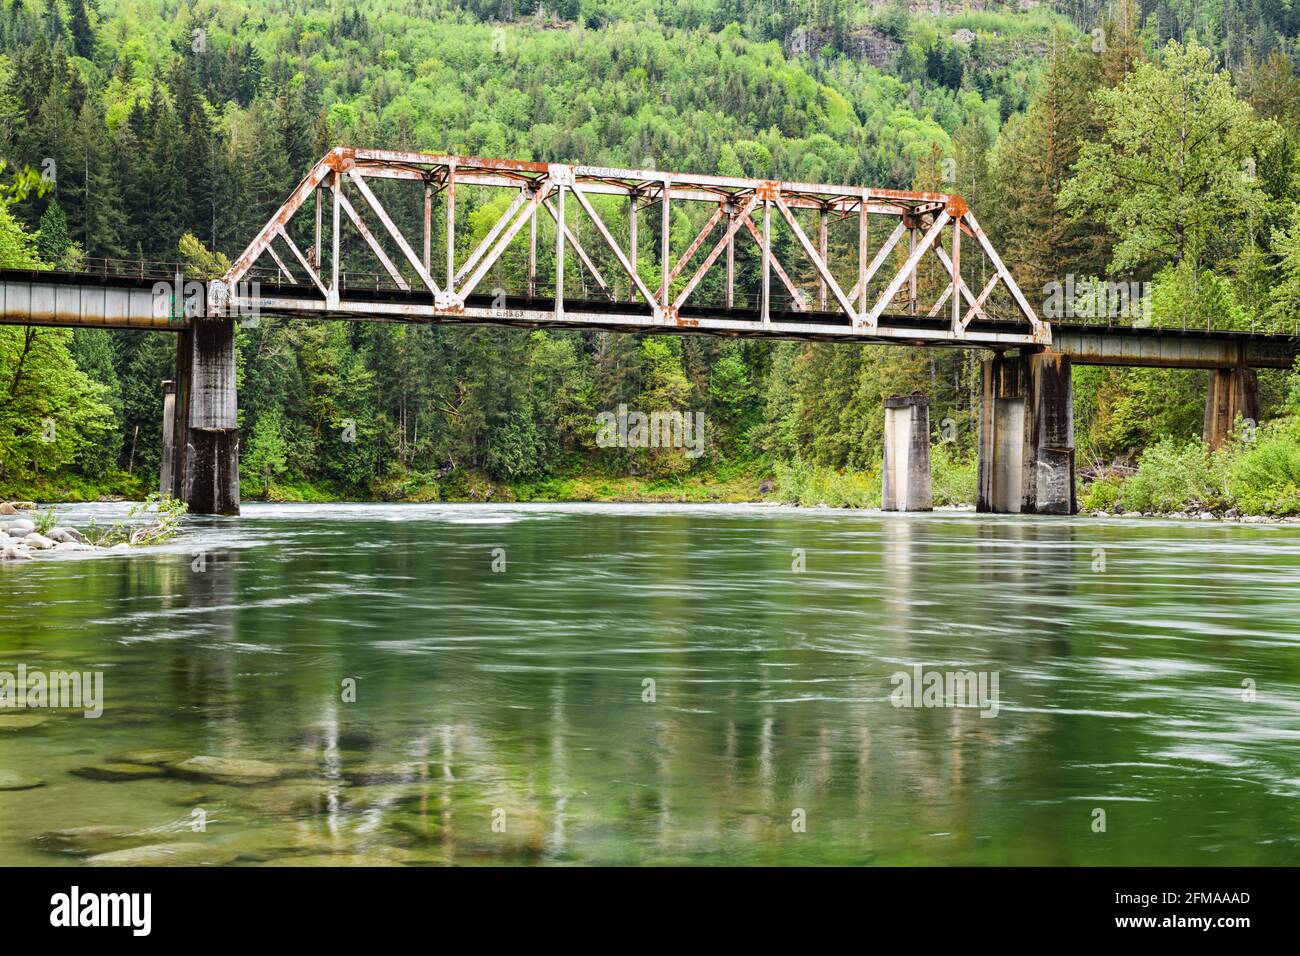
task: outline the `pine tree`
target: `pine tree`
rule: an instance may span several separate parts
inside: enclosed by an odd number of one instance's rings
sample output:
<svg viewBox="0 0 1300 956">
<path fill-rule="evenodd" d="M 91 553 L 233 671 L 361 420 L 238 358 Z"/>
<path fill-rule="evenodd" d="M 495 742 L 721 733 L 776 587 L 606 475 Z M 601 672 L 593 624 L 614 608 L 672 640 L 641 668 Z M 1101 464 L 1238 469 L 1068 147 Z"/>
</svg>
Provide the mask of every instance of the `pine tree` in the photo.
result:
<svg viewBox="0 0 1300 956">
<path fill-rule="evenodd" d="M 59 268 L 65 264 L 65 259 L 71 244 L 66 218 L 62 208 L 56 199 L 50 199 L 41 218 L 36 243 L 37 252 L 44 263 Z"/>
<path fill-rule="evenodd" d="M 119 181 L 114 175 L 112 142 L 98 106 L 88 98 L 82 105 L 75 132 L 75 167 L 65 174 L 65 187 L 79 194 L 81 214 L 71 222 L 72 235 L 88 256 L 117 258 L 123 256 L 122 236 L 126 224 Z"/>
<path fill-rule="evenodd" d="M 76 55 L 88 59 L 93 59 L 94 53 L 94 37 L 86 6 L 86 0 L 68 0 L 68 30 L 73 42 L 73 50 Z"/>
</svg>

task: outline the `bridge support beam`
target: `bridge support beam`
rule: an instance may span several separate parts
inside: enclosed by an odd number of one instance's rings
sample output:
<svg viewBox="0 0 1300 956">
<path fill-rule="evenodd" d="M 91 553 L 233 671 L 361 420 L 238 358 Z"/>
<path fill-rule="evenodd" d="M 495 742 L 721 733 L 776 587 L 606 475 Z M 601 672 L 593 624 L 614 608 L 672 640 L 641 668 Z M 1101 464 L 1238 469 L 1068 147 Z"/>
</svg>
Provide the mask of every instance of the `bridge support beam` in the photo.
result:
<svg viewBox="0 0 1300 956">
<path fill-rule="evenodd" d="M 185 501 L 192 514 L 238 515 L 240 506 L 239 477 L 239 442 L 237 420 L 235 341 L 235 324 L 229 320 L 194 319 L 192 328 L 178 333 L 173 431 L 176 441 L 172 467 L 172 495 Z"/>
<path fill-rule="evenodd" d="M 882 471 L 882 511 L 932 511 L 932 495 L 928 397 L 919 391 L 906 396 L 891 396 L 884 400 L 884 461 Z"/>
<path fill-rule="evenodd" d="M 1015 355 L 1000 355 L 983 363 L 980 420 L 977 511 L 986 512 L 1056 514 L 1073 514 L 1077 510 L 1073 434 L 1072 374 L 1070 357 L 1059 352 L 1037 351 Z"/>
<path fill-rule="evenodd" d="M 1210 370 L 1203 430 L 1204 441 L 1213 448 L 1219 448 L 1228 440 L 1238 415 L 1257 424 L 1260 417 L 1260 403 L 1258 378 L 1254 369 L 1242 365 L 1228 368 Z"/>
</svg>

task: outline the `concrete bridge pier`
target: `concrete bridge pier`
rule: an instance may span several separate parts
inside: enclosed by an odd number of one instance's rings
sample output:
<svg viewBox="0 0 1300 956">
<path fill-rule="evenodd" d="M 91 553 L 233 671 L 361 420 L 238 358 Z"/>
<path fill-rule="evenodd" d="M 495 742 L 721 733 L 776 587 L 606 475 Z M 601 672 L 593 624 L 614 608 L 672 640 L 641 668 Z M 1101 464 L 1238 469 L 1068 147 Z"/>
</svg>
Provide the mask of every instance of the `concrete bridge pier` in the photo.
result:
<svg viewBox="0 0 1300 956">
<path fill-rule="evenodd" d="M 1204 441 L 1213 448 L 1219 448 L 1228 440 L 1238 415 L 1257 424 L 1260 418 L 1260 403 L 1258 378 L 1255 370 L 1244 365 L 1210 370 L 1203 430 Z"/>
<path fill-rule="evenodd" d="M 192 514 L 238 515 L 240 508 L 235 346 L 235 324 L 228 320 L 195 318 L 190 329 L 178 332 L 172 427 L 176 447 L 171 457 L 171 494 L 187 503 Z M 164 447 L 164 462 L 169 457 Z"/>
<path fill-rule="evenodd" d="M 1073 430 L 1072 372 L 1070 356 L 1055 351 L 1032 351 L 1013 354 L 1002 353 L 983 363 L 979 445 L 977 511 L 984 512 L 1053 514 L 1072 514 L 1077 511 Z"/>
<path fill-rule="evenodd" d="M 924 393 L 914 392 L 906 396 L 892 396 L 884 399 L 884 461 L 882 471 L 882 511 L 932 511 L 931 458 L 930 454 L 929 399 Z"/>
<path fill-rule="evenodd" d="M 166 380 L 162 382 L 164 396 L 162 431 L 162 448 L 160 466 L 160 494 L 171 495 L 174 490 L 174 471 L 176 410 L 176 380 Z"/>
</svg>

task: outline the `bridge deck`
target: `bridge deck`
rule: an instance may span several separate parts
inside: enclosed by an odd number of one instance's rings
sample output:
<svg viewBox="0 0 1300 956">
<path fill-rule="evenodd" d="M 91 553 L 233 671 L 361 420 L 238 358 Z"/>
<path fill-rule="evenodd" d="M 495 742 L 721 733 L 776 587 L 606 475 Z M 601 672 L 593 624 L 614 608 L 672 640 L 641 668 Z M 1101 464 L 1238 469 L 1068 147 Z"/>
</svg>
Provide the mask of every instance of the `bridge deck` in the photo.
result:
<svg viewBox="0 0 1300 956">
<path fill-rule="evenodd" d="M 490 295 L 469 295 L 463 312 L 438 311 L 426 296 L 388 289 L 343 289 L 336 308 L 328 308 L 314 289 L 271 285 L 263 296 L 235 298 L 234 308 L 244 307 L 243 321 L 251 317 L 485 325 L 531 328 L 588 329 L 925 346 L 1004 349 L 1023 346 L 1023 333 L 1015 323 L 984 319 L 971 321 L 966 339 L 953 340 L 948 319 L 884 313 L 876 330 L 855 327 L 842 312 L 778 310 L 762 323 L 757 309 L 684 304 L 675 323 L 655 322 L 644 303 L 566 299 L 557 317 L 554 299 L 509 297 L 502 303 Z M 1195 329 L 1146 328 L 1052 322 L 1052 349 L 1069 354 L 1076 363 L 1132 366 L 1218 368 L 1240 365 L 1261 368 L 1291 368 L 1300 352 L 1300 339 L 1293 335 Z M 190 327 L 189 318 L 155 314 L 157 278 L 0 269 L 0 324 L 180 331 Z"/>
</svg>

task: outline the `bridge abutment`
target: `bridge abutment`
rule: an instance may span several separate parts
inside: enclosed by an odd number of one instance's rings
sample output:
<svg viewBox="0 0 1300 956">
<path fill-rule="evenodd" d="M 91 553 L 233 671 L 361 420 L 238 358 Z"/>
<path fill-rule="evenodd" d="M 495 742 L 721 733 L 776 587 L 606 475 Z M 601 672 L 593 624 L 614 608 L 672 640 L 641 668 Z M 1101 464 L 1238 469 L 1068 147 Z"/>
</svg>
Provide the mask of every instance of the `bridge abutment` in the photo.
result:
<svg viewBox="0 0 1300 956">
<path fill-rule="evenodd" d="M 1054 351 L 1036 351 L 1011 355 L 1001 354 L 983 363 L 979 445 L 977 510 L 983 512 L 1057 514 L 1072 514 L 1077 510 L 1073 432 L 1072 370 L 1070 356 Z"/>
<path fill-rule="evenodd" d="M 882 471 L 882 511 L 932 511 L 932 495 L 928 397 L 919 391 L 909 395 L 887 397 L 884 402 L 884 459 Z"/>
<path fill-rule="evenodd" d="M 1204 441 L 1212 448 L 1219 448 L 1228 440 L 1238 415 L 1255 423 L 1260 419 L 1260 403 L 1258 378 L 1254 369 L 1240 365 L 1230 368 L 1210 369 L 1203 432 Z"/>
<path fill-rule="evenodd" d="M 235 344 L 235 324 L 226 320 L 195 319 L 191 329 L 178 332 L 174 409 L 172 431 L 176 446 L 172 456 L 171 493 L 185 502 L 192 514 L 237 515 L 240 507 Z"/>
</svg>

